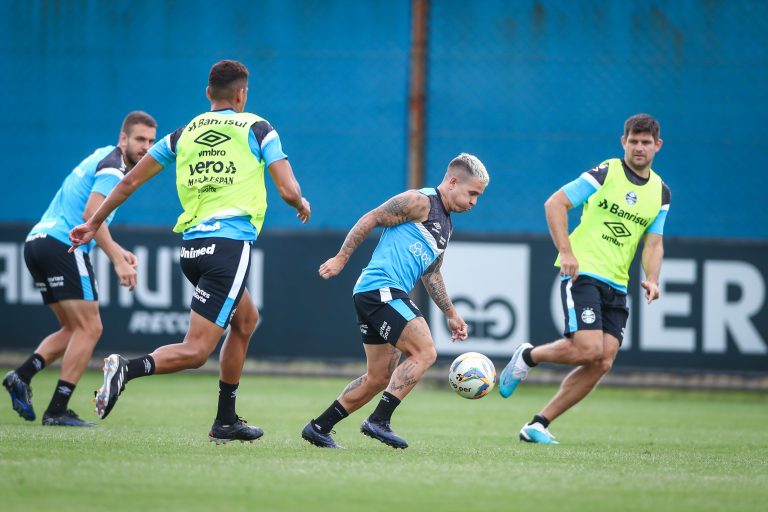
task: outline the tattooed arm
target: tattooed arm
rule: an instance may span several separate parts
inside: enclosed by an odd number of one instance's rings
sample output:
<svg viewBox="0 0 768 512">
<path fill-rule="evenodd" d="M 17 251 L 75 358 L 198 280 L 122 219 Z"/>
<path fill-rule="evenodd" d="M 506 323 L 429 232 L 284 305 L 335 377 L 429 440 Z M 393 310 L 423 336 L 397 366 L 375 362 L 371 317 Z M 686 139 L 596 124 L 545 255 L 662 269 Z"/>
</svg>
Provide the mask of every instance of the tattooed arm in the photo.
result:
<svg viewBox="0 0 768 512">
<path fill-rule="evenodd" d="M 452 340 L 460 339 L 465 340 L 468 336 L 466 323 L 461 317 L 455 308 L 446 290 L 443 278 L 440 269 L 443 263 L 444 253 L 442 253 L 430 267 L 425 272 L 421 279 L 424 286 L 431 298 L 446 316 L 451 335 Z"/>
<path fill-rule="evenodd" d="M 362 216 L 353 227 L 347 235 L 338 254 L 321 265 L 318 272 L 322 278 L 327 279 L 337 275 L 344 267 L 352 254 L 373 229 L 377 227 L 389 227 L 409 222 L 426 220 L 431 205 L 428 197 L 414 190 L 409 190 L 393 197 L 380 206 Z"/>
</svg>

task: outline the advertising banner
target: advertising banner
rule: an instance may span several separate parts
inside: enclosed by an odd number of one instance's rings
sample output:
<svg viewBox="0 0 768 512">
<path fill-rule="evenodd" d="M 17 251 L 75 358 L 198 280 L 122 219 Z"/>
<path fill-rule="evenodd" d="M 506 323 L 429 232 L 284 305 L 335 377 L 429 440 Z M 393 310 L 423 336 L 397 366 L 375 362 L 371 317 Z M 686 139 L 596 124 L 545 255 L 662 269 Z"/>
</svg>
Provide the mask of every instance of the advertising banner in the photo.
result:
<svg viewBox="0 0 768 512">
<path fill-rule="evenodd" d="M 730 243 L 666 240 L 660 300 L 646 305 L 640 285 L 642 273 L 637 261 L 630 270 L 629 301 L 630 314 L 624 341 L 616 366 L 637 368 L 768 372 L 768 243 Z M 452 343 L 443 316 L 419 285 L 411 295 L 427 317 L 441 358 L 447 359 L 466 351 L 479 351 L 502 363 L 520 342 L 544 343 L 561 337 L 563 325 L 557 270 L 552 266 L 556 253 L 547 237 L 472 236 L 456 234 L 446 253 L 442 271 L 449 295 L 470 328 L 470 340 Z M 363 355 L 351 294 L 353 285 L 376 245 L 376 235 L 363 242 L 340 275 L 327 281 L 318 276 L 318 266 L 338 251 L 344 233 L 267 233 L 254 244 L 247 286 L 261 316 L 249 353 L 251 357 L 281 359 L 360 359 Z M 117 351 L 129 354 L 145 353 L 163 344 L 181 342 L 187 329 L 192 289 L 179 268 L 179 237 L 165 230 L 135 230 L 115 228 L 112 236 L 140 258 L 138 286 L 133 292 L 118 286 L 110 261 L 96 249 L 91 255 L 98 284 L 104 333 L 96 349 L 97 355 Z M 52 312 L 43 305 L 23 261 L 23 242 L 29 226 L 3 225 L 0 234 L 0 351 L 32 351 L 43 338 L 58 327 Z"/>
</svg>

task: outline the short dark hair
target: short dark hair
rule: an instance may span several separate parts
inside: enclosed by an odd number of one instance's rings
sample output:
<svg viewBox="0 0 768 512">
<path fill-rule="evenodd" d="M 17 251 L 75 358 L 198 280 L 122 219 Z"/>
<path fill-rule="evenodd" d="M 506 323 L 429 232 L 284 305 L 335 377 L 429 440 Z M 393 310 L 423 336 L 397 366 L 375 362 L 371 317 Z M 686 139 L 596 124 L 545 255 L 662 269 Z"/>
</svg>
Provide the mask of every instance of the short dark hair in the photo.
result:
<svg viewBox="0 0 768 512">
<path fill-rule="evenodd" d="M 658 121 L 650 115 L 641 113 L 634 115 L 625 121 L 624 128 L 624 135 L 625 137 L 632 133 L 650 133 L 656 142 L 658 141 L 660 136 L 660 126 Z"/>
<path fill-rule="evenodd" d="M 210 95 L 212 99 L 225 100 L 232 100 L 237 90 L 246 86 L 249 74 L 247 69 L 242 63 L 232 60 L 222 60 L 213 65 L 210 71 L 208 85 L 210 89 Z"/>
<path fill-rule="evenodd" d="M 131 111 L 124 119 L 120 130 L 129 136 L 133 126 L 140 124 L 153 128 L 157 128 L 157 123 L 153 117 L 144 111 Z"/>
</svg>

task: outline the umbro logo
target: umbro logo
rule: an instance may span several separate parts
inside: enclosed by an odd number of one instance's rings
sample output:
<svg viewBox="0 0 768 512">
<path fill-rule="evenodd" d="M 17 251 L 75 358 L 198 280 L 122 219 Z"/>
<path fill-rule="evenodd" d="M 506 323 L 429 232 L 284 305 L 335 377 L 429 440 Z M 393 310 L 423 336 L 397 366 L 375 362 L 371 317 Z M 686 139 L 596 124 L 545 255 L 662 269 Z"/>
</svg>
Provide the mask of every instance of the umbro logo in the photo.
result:
<svg viewBox="0 0 768 512">
<path fill-rule="evenodd" d="M 193 142 L 200 144 L 213 148 L 214 147 L 230 140 L 230 137 L 214 130 L 208 130 L 202 134 L 197 137 Z"/>
<path fill-rule="evenodd" d="M 614 236 L 618 238 L 631 236 L 630 232 L 623 223 L 619 222 L 604 222 L 605 226 L 609 229 Z"/>
</svg>

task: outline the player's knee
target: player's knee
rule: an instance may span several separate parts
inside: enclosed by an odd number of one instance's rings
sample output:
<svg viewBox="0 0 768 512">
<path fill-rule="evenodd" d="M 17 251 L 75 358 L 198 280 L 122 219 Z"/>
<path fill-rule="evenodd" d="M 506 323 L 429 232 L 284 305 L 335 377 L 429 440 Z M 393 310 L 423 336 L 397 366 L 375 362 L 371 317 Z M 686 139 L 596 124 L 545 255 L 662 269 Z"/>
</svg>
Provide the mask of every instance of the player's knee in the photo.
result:
<svg viewBox="0 0 768 512">
<path fill-rule="evenodd" d="M 437 358 L 437 353 L 433 344 L 428 346 L 424 347 L 414 353 L 413 356 L 417 358 L 427 367 L 431 367 L 435 362 Z"/>
<path fill-rule="evenodd" d="M 210 353 L 206 348 L 201 345 L 195 345 L 185 342 L 179 350 L 178 355 L 179 360 L 182 361 L 185 368 L 198 368 L 204 365 L 207 361 Z"/>
<path fill-rule="evenodd" d="M 384 390 L 388 385 L 392 374 L 381 373 L 383 374 L 372 374 L 368 373 L 366 377 L 364 384 L 370 388 L 378 391 Z"/>
<path fill-rule="evenodd" d="M 190 368 L 199 368 L 203 366 L 207 361 L 210 354 L 208 352 L 201 349 L 197 349 L 189 353 L 188 362 Z"/>
<path fill-rule="evenodd" d="M 239 333 L 245 336 L 249 337 L 255 332 L 258 321 L 258 312 L 254 309 L 254 314 L 249 314 L 245 317 L 233 327 L 237 329 Z"/>
<path fill-rule="evenodd" d="M 598 363 L 603 359 L 603 353 L 602 346 L 598 344 L 583 344 L 577 348 L 576 360 L 579 365 L 588 365 Z"/>
<path fill-rule="evenodd" d="M 611 357 L 603 357 L 598 360 L 597 364 L 600 371 L 604 374 L 608 373 L 611 369 L 613 364 L 614 359 Z"/>
<path fill-rule="evenodd" d="M 246 309 L 239 308 L 237 313 L 231 323 L 231 329 L 235 331 L 239 334 L 248 337 L 250 337 L 254 332 L 258 323 L 259 317 L 258 311 L 254 306 Z"/>
<path fill-rule="evenodd" d="M 95 344 L 101 336 L 103 332 L 103 325 L 100 318 L 96 317 L 95 319 L 89 319 L 81 323 L 77 330 L 83 332 L 88 340 Z"/>
</svg>

